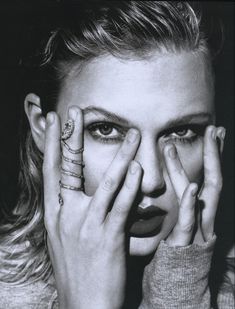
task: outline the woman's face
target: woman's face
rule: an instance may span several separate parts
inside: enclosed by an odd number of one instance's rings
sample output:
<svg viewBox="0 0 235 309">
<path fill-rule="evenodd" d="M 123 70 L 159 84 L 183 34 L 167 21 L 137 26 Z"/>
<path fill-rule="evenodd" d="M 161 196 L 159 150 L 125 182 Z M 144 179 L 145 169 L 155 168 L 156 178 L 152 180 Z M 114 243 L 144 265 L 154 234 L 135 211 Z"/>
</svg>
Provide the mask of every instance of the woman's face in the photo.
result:
<svg viewBox="0 0 235 309">
<path fill-rule="evenodd" d="M 93 195 L 99 184 L 105 172 L 117 153 L 129 128 L 137 128 L 141 135 L 141 141 L 135 159 L 141 164 L 143 171 L 142 181 L 133 211 L 130 217 L 130 255 L 144 255 L 153 252 L 161 240 L 166 238 L 176 222 L 178 211 L 176 196 L 168 175 L 163 156 L 163 149 L 166 144 L 172 143 L 176 145 L 180 159 L 190 181 L 200 183 L 203 176 L 203 138 L 204 128 L 213 121 L 214 114 L 212 77 L 209 73 L 201 55 L 188 52 L 174 53 L 156 53 L 147 60 L 121 60 L 111 56 L 103 56 L 90 62 L 79 71 L 74 70 L 67 79 L 61 93 L 57 110 L 61 117 L 62 123 L 66 121 L 66 112 L 69 106 L 76 105 L 84 110 L 84 132 L 85 190 L 88 195 Z M 159 219 L 163 212 L 165 216 L 163 222 Z"/>
</svg>

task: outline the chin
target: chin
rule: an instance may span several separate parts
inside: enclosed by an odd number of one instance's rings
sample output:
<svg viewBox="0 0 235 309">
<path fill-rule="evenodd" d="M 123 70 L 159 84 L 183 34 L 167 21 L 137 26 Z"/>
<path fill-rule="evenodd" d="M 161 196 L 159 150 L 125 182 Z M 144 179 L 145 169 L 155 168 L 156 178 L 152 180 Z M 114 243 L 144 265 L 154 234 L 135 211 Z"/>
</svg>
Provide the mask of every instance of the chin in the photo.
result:
<svg viewBox="0 0 235 309">
<path fill-rule="evenodd" d="M 157 248 L 161 240 L 165 238 L 162 237 L 164 236 L 160 234 L 155 236 L 149 237 L 145 237 L 141 238 L 135 237 L 130 237 L 130 247 L 129 252 L 131 256 L 144 256 L 154 253 Z"/>
<path fill-rule="evenodd" d="M 130 239 L 129 252 L 131 256 L 144 256 L 149 255 L 155 252 L 161 240 L 165 240 L 175 225 L 177 217 L 177 216 L 176 212 L 175 214 L 168 216 L 165 217 L 163 222 L 159 225 L 157 229 L 154 230 L 153 229 L 151 235 L 148 230 L 148 237 L 145 233 L 141 234 L 140 232 L 146 231 L 148 229 L 143 230 L 143 226 L 142 225 L 142 230 L 137 229 L 138 225 L 132 227 L 132 232 L 136 232 L 130 236 Z M 155 223 L 159 223 L 157 220 Z M 144 222 L 140 223 L 143 225 L 143 223 Z"/>
</svg>

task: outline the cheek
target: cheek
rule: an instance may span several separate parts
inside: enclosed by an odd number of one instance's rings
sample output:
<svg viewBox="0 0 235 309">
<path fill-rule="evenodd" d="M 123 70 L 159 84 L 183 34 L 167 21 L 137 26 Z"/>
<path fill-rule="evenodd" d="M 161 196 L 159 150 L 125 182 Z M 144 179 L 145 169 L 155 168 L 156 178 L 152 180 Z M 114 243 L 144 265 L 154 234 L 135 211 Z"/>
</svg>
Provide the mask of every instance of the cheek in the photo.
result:
<svg viewBox="0 0 235 309">
<path fill-rule="evenodd" d="M 85 179 L 85 191 L 87 195 L 92 196 L 95 192 L 102 179 L 104 174 L 107 170 L 114 158 L 119 148 L 119 145 L 106 145 L 100 144 L 95 142 L 85 141 L 84 146 L 84 150 L 83 159 L 85 163 L 85 167 L 83 171 Z"/>
<path fill-rule="evenodd" d="M 203 176 L 203 141 L 201 140 L 198 142 L 193 146 L 183 150 L 179 150 L 179 156 L 185 171 L 190 181 L 193 182 L 201 183 Z"/>
</svg>

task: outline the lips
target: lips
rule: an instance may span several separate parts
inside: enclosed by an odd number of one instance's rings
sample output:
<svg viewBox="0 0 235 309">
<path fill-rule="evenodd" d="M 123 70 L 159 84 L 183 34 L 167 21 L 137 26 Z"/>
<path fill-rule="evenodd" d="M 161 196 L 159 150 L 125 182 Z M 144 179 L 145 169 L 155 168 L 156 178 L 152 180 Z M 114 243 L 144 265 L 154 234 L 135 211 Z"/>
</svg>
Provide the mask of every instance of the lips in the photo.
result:
<svg viewBox="0 0 235 309">
<path fill-rule="evenodd" d="M 150 205 L 149 207 L 143 208 L 139 207 L 136 212 L 131 221 L 130 229 L 129 229 L 131 236 L 140 237 L 148 237 L 153 236 L 159 233 L 161 229 L 162 224 L 166 215 L 166 212 L 156 206 Z"/>
</svg>

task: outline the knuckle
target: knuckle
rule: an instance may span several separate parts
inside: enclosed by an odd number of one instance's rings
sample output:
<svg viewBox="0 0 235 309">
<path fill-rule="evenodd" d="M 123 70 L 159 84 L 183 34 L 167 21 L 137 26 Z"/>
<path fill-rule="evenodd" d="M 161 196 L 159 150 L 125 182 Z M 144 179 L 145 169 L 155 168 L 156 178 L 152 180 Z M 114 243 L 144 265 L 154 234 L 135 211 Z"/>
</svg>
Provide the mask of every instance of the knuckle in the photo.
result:
<svg viewBox="0 0 235 309">
<path fill-rule="evenodd" d="M 130 155 L 127 149 L 123 149 L 123 148 L 119 151 L 118 155 L 121 160 L 125 160 L 129 158 Z"/>
<path fill-rule="evenodd" d="M 188 234 L 193 232 L 194 226 L 194 222 L 189 222 L 191 223 L 181 224 L 181 227 L 180 228 L 182 232 Z"/>
<path fill-rule="evenodd" d="M 116 182 L 111 176 L 107 175 L 106 175 L 102 184 L 102 188 L 106 191 L 112 191 L 116 186 Z"/>
<path fill-rule="evenodd" d="M 213 179 L 215 180 L 209 179 L 211 180 L 206 180 L 205 183 L 205 185 L 214 189 L 217 191 L 221 191 L 223 186 L 223 182 L 222 179 Z"/>
<path fill-rule="evenodd" d="M 186 173 L 185 172 L 182 166 L 181 165 L 178 169 L 178 172 L 180 176 L 182 176 Z"/>
<path fill-rule="evenodd" d="M 129 191 L 132 192 L 134 190 L 134 186 L 132 181 L 128 180 L 126 180 L 124 184 L 125 188 Z"/>
<path fill-rule="evenodd" d="M 213 157 L 214 153 L 214 151 L 208 149 L 207 152 L 204 153 L 204 158 L 205 160 L 209 160 Z"/>
<path fill-rule="evenodd" d="M 125 212 L 126 207 L 123 207 L 125 206 L 121 203 L 117 203 L 114 208 L 113 210 L 114 210 L 117 215 L 125 213 L 126 211 Z"/>
</svg>

